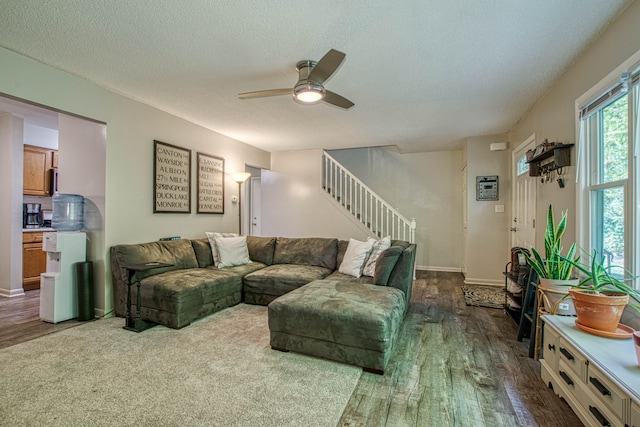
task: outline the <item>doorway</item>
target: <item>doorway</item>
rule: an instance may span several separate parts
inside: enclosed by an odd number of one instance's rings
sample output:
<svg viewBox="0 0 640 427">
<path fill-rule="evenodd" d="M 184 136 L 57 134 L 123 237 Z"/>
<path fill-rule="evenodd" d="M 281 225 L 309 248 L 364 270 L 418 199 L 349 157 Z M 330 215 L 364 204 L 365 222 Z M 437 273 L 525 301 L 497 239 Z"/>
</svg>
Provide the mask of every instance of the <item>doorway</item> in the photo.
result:
<svg viewBox="0 0 640 427">
<path fill-rule="evenodd" d="M 7 169 L 6 173 L 15 178 L 3 190 L 6 196 L 12 200 L 12 204 L 3 205 L 0 209 L 0 214 L 6 210 L 11 212 L 16 211 L 13 205 L 20 206 L 25 200 L 23 193 L 23 144 L 41 146 L 37 143 L 42 138 L 42 134 L 52 132 L 57 135 L 57 152 L 59 175 L 60 179 L 58 189 L 60 193 L 70 193 L 84 195 L 84 230 L 88 236 L 87 260 L 93 262 L 94 270 L 94 290 L 97 316 L 104 315 L 106 306 L 105 295 L 105 250 L 104 246 L 106 170 L 106 123 L 82 117 L 46 107 L 31 104 L 28 100 L 0 97 L 0 111 L 17 120 L 26 132 L 11 138 L 11 148 L 9 143 L 0 143 L 0 153 L 15 153 L 15 159 Z M 22 246 L 22 208 L 19 214 L 10 216 L 11 220 L 3 224 L 9 232 L 0 236 L 0 253 L 9 253 L 5 258 L 11 260 L 11 268 L 0 271 L 3 280 L 0 280 L 0 296 L 23 298 L 25 296 L 22 282 L 23 255 Z M 40 292 L 35 292 L 27 306 L 32 308 L 34 297 Z M 38 317 L 38 309 L 36 305 L 36 317 Z M 11 325 L 2 325 L 3 329 Z"/>
</svg>

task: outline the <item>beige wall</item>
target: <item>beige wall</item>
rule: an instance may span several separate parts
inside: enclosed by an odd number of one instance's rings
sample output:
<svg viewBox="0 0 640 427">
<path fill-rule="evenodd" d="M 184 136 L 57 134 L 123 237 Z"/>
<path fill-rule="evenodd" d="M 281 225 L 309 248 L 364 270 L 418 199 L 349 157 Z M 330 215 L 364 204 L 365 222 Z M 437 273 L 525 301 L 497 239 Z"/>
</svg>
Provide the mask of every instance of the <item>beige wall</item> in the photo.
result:
<svg viewBox="0 0 640 427">
<path fill-rule="evenodd" d="M 347 240 L 351 237 L 362 241 L 369 235 L 366 231 L 339 209 L 329 196 L 324 193 L 320 186 L 321 180 L 321 172 L 322 150 L 301 150 L 297 151 L 273 153 L 271 170 L 262 171 L 261 190 L 261 198 L 263 202 L 261 206 L 262 225 L 261 234 L 265 236 L 309 237 L 334 237 Z"/>
<path fill-rule="evenodd" d="M 0 49 L 0 92 L 9 95 L 107 123 L 105 168 L 106 174 L 104 251 L 114 244 L 152 241 L 164 236 L 201 237 L 205 231 L 236 231 L 238 217 L 237 204 L 231 204 L 230 199 L 239 189 L 230 179 L 225 179 L 225 215 L 197 215 L 194 203 L 191 214 L 153 214 L 153 140 L 156 139 L 192 150 L 192 178 L 195 171 L 195 153 L 199 151 L 224 158 L 226 171 L 244 170 L 245 164 L 266 168 L 270 167 L 270 154 L 151 107 L 116 94 L 87 81 L 47 66 L 4 49 Z M 105 271 L 104 307 L 97 308 L 110 310 L 110 275 L 106 264 Z"/>
<path fill-rule="evenodd" d="M 577 60 L 555 84 L 546 95 L 542 97 L 511 131 L 509 137 L 513 148 L 535 132 L 539 144 L 544 138 L 565 143 L 576 143 L 576 100 L 627 59 L 640 49 L 640 2 L 636 1 L 631 4 L 621 15 L 583 55 Z M 557 211 L 568 210 L 568 226 L 565 239 L 570 242 L 576 239 L 576 208 L 575 165 L 567 169 L 566 186 L 563 190 L 556 183 L 543 184 L 537 183 L 537 224 L 545 224 L 546 211 L 550 202 Z M 543 243 L 544 227 L 537 226 L 536 246 L 540 247 Z M 576 152 L 575 147 L 571 156 L 574 164 Z"/>
<path fill-rule="evenodd" d="M 416 263 L 417 268 L 447 271 L 460 271 L 462 223 L 461 173 L 461 151 L 452 151 L 404 155 L 384 148 L 368 148 L 370 149 L 335 150 L 330 153 L 362 181 L 408 218 L 415 218 L 417 223 L 416 236 L 417 248 Z M 262 197 L 270 202 L 262 205 L 263 235 L 317 236 L 364 239 L 370 234 L 350 219 L 320 190 L 322 150 L 302 150 L 272 154 L 272 169 L 262 174 Z"/>
<path fill-rule="evenodd" d="M 467 181 L 466 204 L 466 236 L 464 243 L 465 283 L 504 285 L 504 279 L 502 274 L 504 267 L 510 256 L 509 251 L 510 206 L 511 200 L 510 151 L 491 151 L 489 146 L 493 143 L 506 141 L 507 135 L 495 135 L 491 136 L 468 138 L 466 145 L 466 177 Z M 499 179 L 499 201 L 476 201 L 476 176 L 497 175 Z M 496 212 L 496 206 L 504 206 L 504 212 Z"/>
<path fill-rule="evenodd" d="M 22 165 L 23 149 L 23 120 L 8 113 L 0 113 L 0 183 L 0 197 L 2 201 L 0 209 L 0 296 L 9 297 L 23 295 L 22 282 L 22 191 L 23 169 Z"/>
</svg>

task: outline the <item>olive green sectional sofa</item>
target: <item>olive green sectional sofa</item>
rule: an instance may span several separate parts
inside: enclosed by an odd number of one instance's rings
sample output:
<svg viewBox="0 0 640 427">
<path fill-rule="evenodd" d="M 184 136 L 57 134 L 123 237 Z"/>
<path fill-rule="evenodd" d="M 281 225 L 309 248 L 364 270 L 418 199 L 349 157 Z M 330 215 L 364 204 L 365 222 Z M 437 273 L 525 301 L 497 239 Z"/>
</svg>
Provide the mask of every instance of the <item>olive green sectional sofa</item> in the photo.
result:
<svg viewBox="0 0 640 427">
<path fill-rule="evenodd" d="M 247 264 L 221 268 L 216 267 L 209 239 L 187 239 L 112 246 L 110 256 L 116 316 L 125 317 L 128 282 L 127 265 L 163 262 L 172 266 L 137 272 L 140 283 L 140 311 L 142 319 L 172 328 L 181 328 L 202 317 L 241 302 L 252 304 L 267 305 L 292 292 L 297 301 L 290 304 L 295 313 L 280 309 L 269 316 L 272 329 L 272 347 L 284 350 L 292 350 L 361 365 L 382 373 L 408 305 L 412 286 L 416 245 L 405 241 L 391 241 L 391 246 L 382 252 L 377 259 L 373 276 L 356 277 L 338 272 L 350 242 L 331 238 L 299 238 L 246 236 L 246 246 L 250 260 Z M 307 324 L 308 330 L 316 330 L 309 338 L 300 333 L 300 318 L 307 310 L 322 311 L 320 300 L 343 300 L 343 307 L 360 313 L 361 323 L 355 323 L 350 330 L 354 331 L 371 324 L 378 324 L 380 330 L 371 332 L 372 340 L 380 344 L 367 345 L 367 332 L 360 333 L 361 339 L 334 342 L 330 351 L 317 351 L 313 349 L 325 338 L 315 325 Z M 332 357 L 343 346 L 367 346 L 365 353 L 383 353 L 383 357 Z M 340 308 L 323 320 L 324 326 L 344 320 Z M 328 284 L 334 288 L 332 297 L 316 287 Z M 381 312 L 387 320 L 366 318 L 369 312 Z M 296 317 L 296 328 L 289 330 L 286 321 L 287 316 Z M 385 287 L 385 303 L 375 296 Z M 136 307 L 136 291 L 132 295 L 132 306 Z M 361 291 L 362 295 L 354 300 L 353 292 Z M 335 292 L 335 286 L 348 292 Z"/>
</svg>

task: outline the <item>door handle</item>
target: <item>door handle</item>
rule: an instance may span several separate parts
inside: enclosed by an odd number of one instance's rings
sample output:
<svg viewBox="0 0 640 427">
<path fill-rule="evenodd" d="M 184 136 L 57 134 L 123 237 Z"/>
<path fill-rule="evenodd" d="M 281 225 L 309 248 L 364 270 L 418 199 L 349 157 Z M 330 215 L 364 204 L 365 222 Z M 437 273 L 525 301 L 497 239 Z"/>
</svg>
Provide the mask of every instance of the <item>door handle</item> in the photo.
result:
<svg viewBox="0 0 640 427">
<path fill-rule="evenodd" d="M 516 227 L 512 227 L 511 226 L 510 231 L 515 232 L 517 231 L 517 228 Z"/>
</svg>

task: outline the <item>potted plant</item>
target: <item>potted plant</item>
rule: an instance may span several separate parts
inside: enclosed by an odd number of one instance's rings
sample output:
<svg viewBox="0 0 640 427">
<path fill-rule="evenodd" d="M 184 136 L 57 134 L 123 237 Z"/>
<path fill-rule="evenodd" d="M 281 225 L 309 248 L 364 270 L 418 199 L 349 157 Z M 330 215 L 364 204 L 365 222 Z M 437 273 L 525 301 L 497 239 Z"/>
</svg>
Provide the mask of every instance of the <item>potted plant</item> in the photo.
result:
<svg viewBox="0 0 640 427">
<path fill-rule="evenodd" d="M 617 331 L 622 313 L 627 304 L 640 313 L 640 290 L 634 288 L 626 283 L 637 278 L 632 276 L 624 268 L 613 265 L 605 266 L 606 259 L 594 250 L 590 264 L 571 262 L 584 276 L 576 286 L 572 287 L 569 291 L 576 310 L 578 326 L 582 326 L 588 328 L 613 334 Z M 614 274 L 613 269 L 619 269 L 621 274 Z"/>
<path fill-rule="evenodd" d="M 576 315 L 572 300 L 564 301 L 568 294 L 568 288 L 578 284 L 578 279 L 572 276 L 574 262 L 579 261 L 579 255 L 574 259 L 576 248 L 575 241 L 570 247 L 565 257 L 562 253 L 562 238 L 566 230 L 567 212 L 563 212 L 560 220 L 556 227 L 552 205 L 548 205 L 547 220 L 544 238 L 545 248 L 544 258 L 535 248 L 531 248 L 531 255 L 524 254 L 528 264 L 537 274 L 540 280 L 539 289 L 543 291 L 543 302 L 545 311 L 556 314 L 569 315 Z"/>
</svg>

